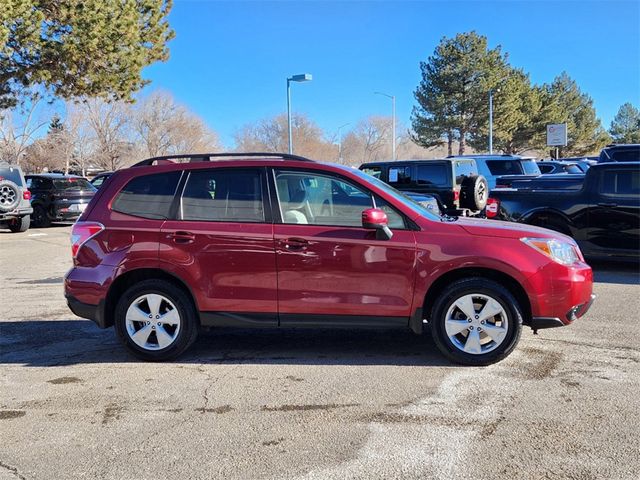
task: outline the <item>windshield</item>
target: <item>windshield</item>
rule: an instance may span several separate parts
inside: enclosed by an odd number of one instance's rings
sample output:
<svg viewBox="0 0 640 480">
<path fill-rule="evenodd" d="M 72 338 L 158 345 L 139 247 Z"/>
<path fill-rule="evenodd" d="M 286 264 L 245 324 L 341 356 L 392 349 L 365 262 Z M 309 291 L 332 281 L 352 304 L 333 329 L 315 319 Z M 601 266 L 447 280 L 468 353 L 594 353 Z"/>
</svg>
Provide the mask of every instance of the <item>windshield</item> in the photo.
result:
<svg viewBox="0 0 640 480">
<path fill-rule="evenodd" d="M 359 170 L 354 169 L 353 172 L 369 183 L 373 184 L 384 191 L 395 199 L 412 209 L 414 212 L 431 220 L 438 221 L 443 219 L 435 213 L 408 196 L 399 191 L 373 176 Z"/>
<path fill-rule="evenodd" d="M 59 178 L 53 179 L 54 188 L 58 190 L 87 190 L 96 191 L 96 189 L 89 181 L 84 178 L 78 177 L 70 177 L 68 178 Z"/>
</svg>

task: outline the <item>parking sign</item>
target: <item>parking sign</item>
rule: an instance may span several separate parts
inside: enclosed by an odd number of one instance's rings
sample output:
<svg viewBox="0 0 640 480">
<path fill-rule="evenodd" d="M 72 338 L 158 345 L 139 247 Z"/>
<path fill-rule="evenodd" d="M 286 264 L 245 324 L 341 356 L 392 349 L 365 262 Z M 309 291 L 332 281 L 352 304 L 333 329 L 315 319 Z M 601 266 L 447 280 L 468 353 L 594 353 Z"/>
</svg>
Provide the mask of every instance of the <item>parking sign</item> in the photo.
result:
<svg viewBox="0 0 640 480">
<path fill-rule="evenodd" d="M 547 125 L 547 146 L 567 146 L 567 126 L 566 122 L 561 124 L 551 124 Z"/>
</svg>

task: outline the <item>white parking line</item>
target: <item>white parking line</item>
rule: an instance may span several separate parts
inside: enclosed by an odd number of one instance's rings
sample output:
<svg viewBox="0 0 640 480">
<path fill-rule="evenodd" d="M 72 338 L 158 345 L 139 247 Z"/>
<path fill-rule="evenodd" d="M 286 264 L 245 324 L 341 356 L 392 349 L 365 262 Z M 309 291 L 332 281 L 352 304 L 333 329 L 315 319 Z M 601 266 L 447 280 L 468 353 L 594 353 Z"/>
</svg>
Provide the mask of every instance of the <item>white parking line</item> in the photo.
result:
<svg viewBox="0 0 640 480">
<path fill-rule="evenodd" d="M 28 237 L 33 237 L 46 236 L 49 234 L 43 233 L 31 233 L 33 234 L 28 234 Z"/>
</svg>

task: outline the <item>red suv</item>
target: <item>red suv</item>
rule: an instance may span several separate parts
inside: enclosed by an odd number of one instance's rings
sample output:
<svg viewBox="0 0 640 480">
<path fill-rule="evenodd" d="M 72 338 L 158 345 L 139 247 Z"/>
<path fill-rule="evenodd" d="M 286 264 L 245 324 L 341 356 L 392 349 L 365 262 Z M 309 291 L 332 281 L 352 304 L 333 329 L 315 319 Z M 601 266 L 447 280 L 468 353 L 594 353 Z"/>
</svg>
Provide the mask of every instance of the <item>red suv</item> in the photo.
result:
<svg viewBox="0 0 640 480">
<path fill-rule="evenodd" d="M 297 156 L 281 154 L 204 154 L 161 157 L 147 160 L 109 176 L 72 230 L 73 267 L 65 276 L 65 294 L 71 311 L 105 328 L 113 325 L 126 348 L 145 360 L 166 360 L 182 354 L 196 339 L 200 326 L 409 328 L 418 334 L 429 328 L 437 346 L 450 360 L 469 365 L 487 365 L 506 357 L 517 345 L 523 324 L 535 329 L 567 325 L 585 313 L 592 302 L 592 272 L 573 239 L 555 232 L 526 225 L 462 218 L 440 217 L 379 180 L 356 169 L 311 161 Z"/>
</svg>

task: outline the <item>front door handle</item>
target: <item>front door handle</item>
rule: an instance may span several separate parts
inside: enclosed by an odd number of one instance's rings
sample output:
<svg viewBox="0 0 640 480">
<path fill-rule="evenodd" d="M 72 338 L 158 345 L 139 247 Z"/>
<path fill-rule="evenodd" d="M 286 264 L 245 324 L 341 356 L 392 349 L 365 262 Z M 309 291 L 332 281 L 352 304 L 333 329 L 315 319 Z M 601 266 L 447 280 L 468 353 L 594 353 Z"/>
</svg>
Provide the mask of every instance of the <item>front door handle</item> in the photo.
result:
<svg viewBox="0 0 640 480">
<path fill-rule="evenodd" d="M 601 203 L 598 203 L 598 206 L 605 207 L 617 207 L 617 204 L 615 203 L 610 203 L 605 202 Z"/>
<path fill-rule="evenodd" d="M 168 235 L 170 239 L 171 238 L 174 243 L 181 244 L 187 244 L 191 243 L 195 240 L 195 236 L 193 233 L 184 231 L 177 231 Z"/>
<path fill-rule="evenodd" d="M 288 250 L 295 251 L 302 250 L 306 249 L 309 243 L 307 240 L 300 238 L 293 237 L 285 239 L 280 242 L 283 247 Z"/>
</svg>

